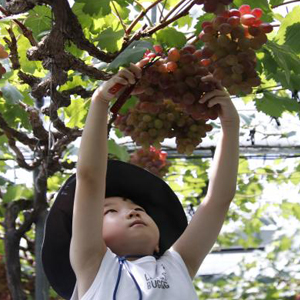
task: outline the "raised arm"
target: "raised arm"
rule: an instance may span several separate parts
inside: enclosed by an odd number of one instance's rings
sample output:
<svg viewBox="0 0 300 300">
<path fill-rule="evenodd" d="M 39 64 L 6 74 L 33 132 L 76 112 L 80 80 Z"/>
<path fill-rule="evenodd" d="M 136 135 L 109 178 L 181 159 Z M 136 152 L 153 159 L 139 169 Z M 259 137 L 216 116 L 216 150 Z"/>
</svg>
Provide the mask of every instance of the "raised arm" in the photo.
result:
<svg viewBox="0 0 300 300">
<path fill-rule="evenodd" d="M 105 195 L 105 187 L 107 164 L 107 122 L 108 106 L 111 99 L 116 95 L 109 94 L 109 89 L 118 83 L 126 86 L 135 82 L 135 77 L 141 76 L 141 69 L 135 65 L 131 65 L 130 69 L 123 69 L 116 75 L 97 89 L 93 95 L 81 141 L 78 157 L 76 179 L 76 188 L 73 212 L 72 235 L 70 250 L 70 256 L 71 264 L 77 278 L 79 295 L 82 295 L 90 286 L 95 276 L 106 250 L 106 246 L 102 237 L 103 209 L 103 202 Z M 117 93 L 119 94 L 125 89 L 124 88 Z"/>
<path fill-rule="evenodd" d="M 207 195 L 197 210 L 186 230 L 177 242 L 175 243 L 173 248 L 181 255 L 187 266 L 191 277 L 194 277 L 205 257 L 211 249 L 217 238 L 222 226 L 231 202 L 235 194 L 238 167 L 239 153 L 239 116 L 227 92 L 218 83 L 218 89 L 205 95 L 199 102 L 203 103 L 207 102 L 208 106 L 213 106 L 218 104 L 220 106 L 219 117 L 222 127 L 217 147 L 214 155 Z M 211 76 L 207 76 L 204 80 L 214 80 Z"/>
</svg>

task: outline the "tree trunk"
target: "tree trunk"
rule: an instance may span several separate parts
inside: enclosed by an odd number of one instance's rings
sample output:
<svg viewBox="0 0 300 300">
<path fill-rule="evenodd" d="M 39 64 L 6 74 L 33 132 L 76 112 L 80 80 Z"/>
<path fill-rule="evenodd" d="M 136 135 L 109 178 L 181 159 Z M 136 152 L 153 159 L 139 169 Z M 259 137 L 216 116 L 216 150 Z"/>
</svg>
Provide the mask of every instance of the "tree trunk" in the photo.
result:
<svg viewBox="0 0 300 300">
<path fill-rule="evenodd" d="M 47 214 L 47 197 L 46 199 L 47 184 L 46 177 L 42 177 L 40 169 L 35 169 L 33 173 L 34 181 L 34 190 L 35 194 L 34 201 L 34 206 L 38 213 L 37 218 L 35 224 L 35 258 L 36 266 L 35 289 L 35 300 L 47 300 L 49 297 L 49 284 L 43 269 L 41 258 L 41 248 L 44 236 L 44 226 Z"/>
<path fill-rule="evenodd" d="M 8 204 L 5 213 L 4 225 L 5 229 L 4 242 L 5 249 L 6 271 L 8 286 L 13 300 L 26 300 L 26 296 L 22 286 L 21 279 L 21 268 L 19 252 L 20 248 L 20 240 L 23 235 L 30 229 L 33 222 L 34 216 L 33 212 L 28 218 L 26 218 L 23 224 L 16 230 L 16 221 L 18 217 L 19 212 L 27 209 L 32 208 L 32 201 L 22 199 L 20 200 L 14 201 Z"/>
<path fill-rule="evenodd" d="M 26 300 L 26 296 L 23 290 L 21 282 L 21 269 L 19 253 L 19 247 L 20 239 L 14 231 L 9 230 L 9 231 L 5 233 L 5 246 L 6 252 L 5 250 L 6 264 L 6 271 L 8 286 L 13 300 Z"/>
</svg>

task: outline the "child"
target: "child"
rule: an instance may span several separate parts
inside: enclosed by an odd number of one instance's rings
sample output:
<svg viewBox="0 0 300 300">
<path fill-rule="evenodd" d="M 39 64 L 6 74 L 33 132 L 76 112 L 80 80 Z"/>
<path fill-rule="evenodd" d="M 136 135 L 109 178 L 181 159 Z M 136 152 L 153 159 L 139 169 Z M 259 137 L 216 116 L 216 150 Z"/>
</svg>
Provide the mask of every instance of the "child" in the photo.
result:
<svg viewBox="0 0 300 300">
<path fill-rule="evenodd" d="M 96 90 L 93 95 L 80 146 L 76 175 L 71 176 L 60 190 L 49 214 L 46 226 L 42 255 L 45 272 L 53 288 L 64 298 L 73 300 L 152 299 L 192 300 L 198 298 L 191 282 L 205 257 L 212 247 L 220 231 L 231 201 L 235 195 L 239 152 L 239 116 L 228 94 L 218 82 L 216 90 L 205 94 L 199 101 L 210 106 L 219 105 L 219 116 L 222 128 L 221 136 L 216 150 L 207 194 L 188 226 L 184 212 L 177 197 L 163 180 L 138 167 L 118 161 L 107 161 L 107 113 L 110 100 L 115 96 L 109 93 L 110 88 L 117 83 L 127 86 L 134 83 L 136 79 L 141 77 L 141 66 L 132 64 L 129 68 L 122 70 Z M 202 79 L 206 81 L 216 81 L 209 75 Z"/>
</svg>

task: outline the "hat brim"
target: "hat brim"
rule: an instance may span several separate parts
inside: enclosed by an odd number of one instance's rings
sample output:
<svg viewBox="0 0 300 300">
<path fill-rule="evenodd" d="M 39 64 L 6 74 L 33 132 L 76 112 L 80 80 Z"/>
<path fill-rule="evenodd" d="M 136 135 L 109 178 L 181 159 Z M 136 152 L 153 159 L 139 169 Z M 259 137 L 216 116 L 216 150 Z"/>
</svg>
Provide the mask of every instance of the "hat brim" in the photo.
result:
<svg viewBox="0 0 300 300">
<path fill-rule="evenodd" d="M 109 160 L 108 163 L 106 181 L 106 197 L 120 196 L 128 198 L 145 209 L 147 213 L 151 216 L 159 228 L 160 234 L 160 239 L 159 246 L 161 255 L 175 243 L 187 226 L 187 221 L 185 213 L 177 196 L 167 184 L 162 179 L 143 169 L 134 165 L 115 160 Z M 51 208 L 46 221 L 45 228 L 45 234 L 42 249 L 42 261 L 45 273 L 51 285 L 58 294 L 66 299 L 70 299 L 76 283 L 76 278 L 70 263 L 69 254 L 70 244 L 72 233 L 72 221 L 73 209 L 76 181 L 76 173 L 66 181 L 59 191 L 55 201 Z"/>
</svg>

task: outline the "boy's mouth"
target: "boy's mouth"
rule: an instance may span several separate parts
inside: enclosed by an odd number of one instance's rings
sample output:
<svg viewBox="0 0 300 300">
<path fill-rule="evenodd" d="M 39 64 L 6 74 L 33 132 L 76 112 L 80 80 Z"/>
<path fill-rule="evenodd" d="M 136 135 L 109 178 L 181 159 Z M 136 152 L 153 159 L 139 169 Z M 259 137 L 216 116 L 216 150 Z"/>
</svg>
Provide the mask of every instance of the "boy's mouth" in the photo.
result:
<svg viewBox="0 0 300 300">
<path fill-rule="evenodd" d="M 130 227 L 133 227 L 135 225 L 145 225 L 143 226 L 147 225 L 142 221 L 140 220 L 136 220 L 130 224 Z"/>
</svg>

